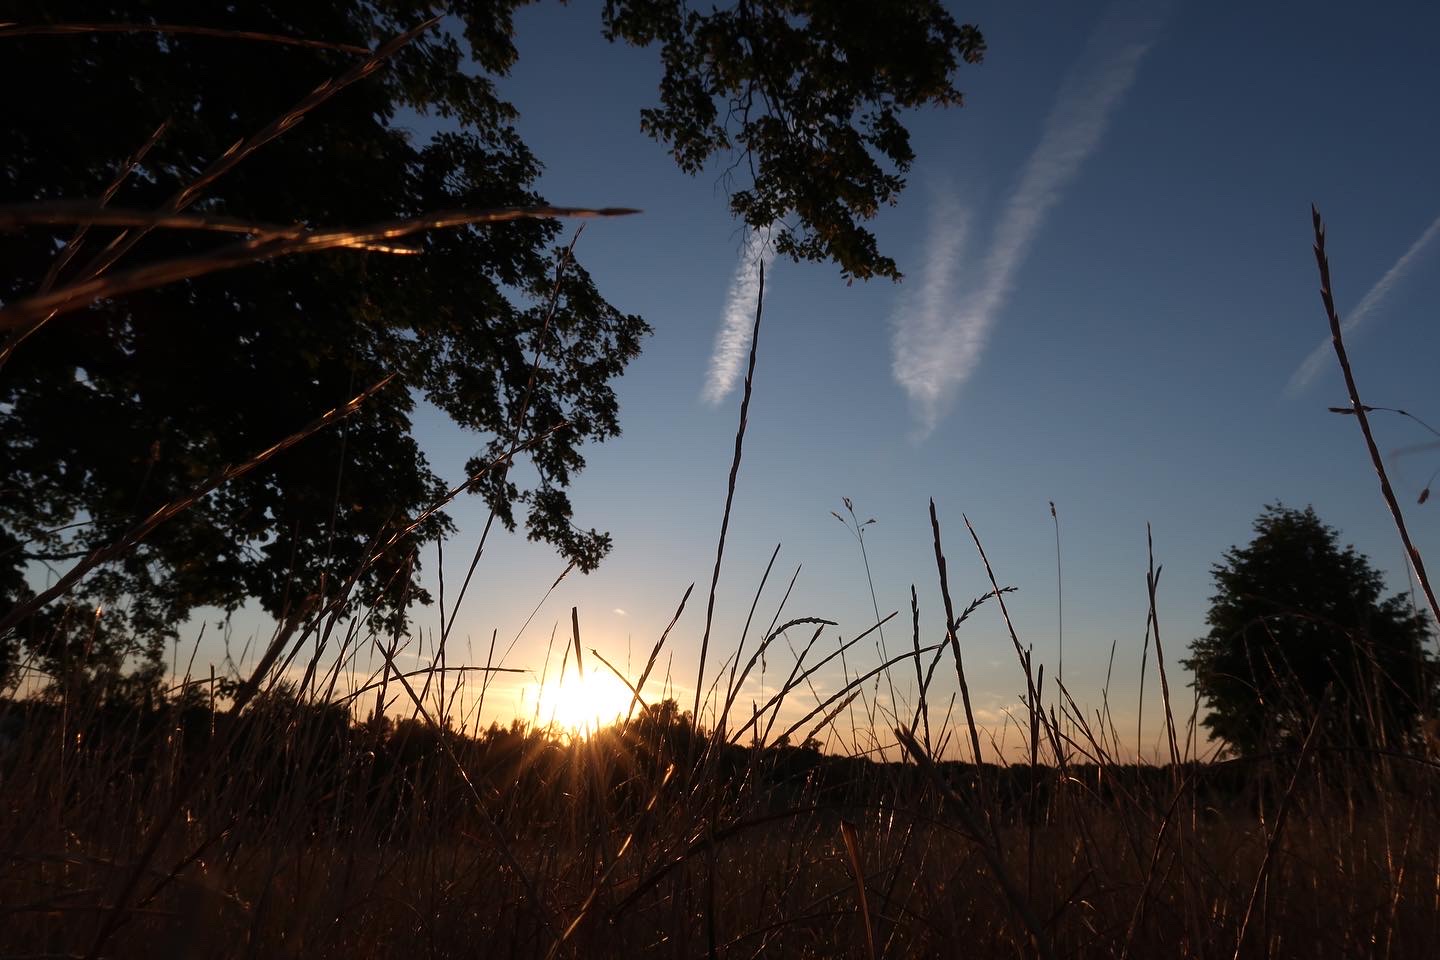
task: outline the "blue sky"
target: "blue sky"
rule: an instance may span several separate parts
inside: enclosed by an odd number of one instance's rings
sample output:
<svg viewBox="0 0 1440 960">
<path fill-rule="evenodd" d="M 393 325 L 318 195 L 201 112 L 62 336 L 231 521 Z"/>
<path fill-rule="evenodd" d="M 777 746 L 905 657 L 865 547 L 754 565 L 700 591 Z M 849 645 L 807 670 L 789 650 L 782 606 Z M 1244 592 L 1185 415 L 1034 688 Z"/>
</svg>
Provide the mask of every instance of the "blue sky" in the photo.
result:
<svg viewBox="0 0 1440 960">
<path fill-rule="evenodd" d="M 1440 117 L 1432 103 L 1440 84 L 1440 9 L 1430 5 L 1265 4 L 975 2 L 952 7 L 986 32 L 988 59 L 958 75 L 967 106 L 909 115 L 917 158 L 901 203 L 872 224 L 907 279 L 845 285 L 834 266 L 775 261 L 768 274 L 755 394 L 718 597 L 709 675 L 732 649 L 771 550 L 783 546 L 756 620 L 767 624 L 793 571 L 803 567 L 784 613 L 837 620 L 820 645 L 855 636 L 875 619 L 857 545 L 831 514 L 848 495 L 862 518 L 881 612 L 902 611 L 885 633 L 892 650 L 909 644 L 909 585 L 917 585 L 924 643 L 939 641 L 942 619 L 926 502 L 937 501 L 957 605 L 989 589 L 960 516 L 973 520 L 1009 597 L 1019 635 L 1054 672 L 1058 628 L 1053 499 L 1062 531 L 1066 683 L 1080 703 L 1098 707 L 1112 641 L 1117 649 L 1110 704 L 1122 729 L 1134 730 L 1145 614 L 1146 522 L 1153 524 L 1160 580 L 1160 626 L 1174 685 L 1188 641 L 1203 632 L 1212 563 L 1241 542 L 1264 503 L 1310 504 L 1403 589 L 1403 557 L 1354 422 L 1325 412 L 1345 396 L 1331 356 L 1296 377 L 1327 333 L 1310 246 L 1309 203 L 1326 215 L 1341 315 L 1367 300 L 1349 344 L 1365 399 L 1440 419 L 1433 376 L 1440 283 Z M 577 522 L 612 532 L 615 550 L 596 574 L 567 578 L 522 633 L 521 626 L 563 566 L 549 548 L 502 536 L 488 547 L 456 630 L 482 658 L 493 629 L 511 665 L 540 671 L 552 625 L 567 638 L 570 606 L 579 606 L 586 644 L 637 669 L 692 581 L 699 585 L 669 644 L 676 687 L 689 702 L 738 412 L 739 391 L 706 397 L 728 309 L 747 322 L 754 302 L 728 303 L 754 258 L 746 232 L 729 217 L 719 170 L 688 178 L 639 129 L 639 110 L 653 102 L 660 71 L 655 53 L 604 43 L 596 3 L 522 10 L 516 26 L 520 62 L 501 88 L 521 111 L 520 132 L 547 167 L 540 189 L 553 203 L 643 207 L 643 216 L 588 224 L 576 253 L 613 304 L 647 317 L 655 332 L 618 386 L 624 436 L 588 451 L 589 465 L 572 486 Z M 976 711 L 998 733 L 1024 686 L 998 609 L 983 609 L 961 635 Z M 427 415 L 418 429 L 441 475 L 456 481 L 478 441 Z M 459 542 L 447 545 L 446 581 L 458 584 L 485 518 L 476 501 L 458 505 Z M 1392 461 L 1402 499 L 1412 505 L 1440 450 Z M 1428 440 L 1412 423 L 1378 420 L 1384 450 Z M 1421 551 L 1440 546 L 1433 506 L 1409 508 Z M 522 698 L 508 681 L 493 693 L 486 714 L 504 717 Z M 1153 650 L 1143 753 L 1155 746 Z M 781 644 L 765 682 L 793 662 Z M 941 703 L 955 686 L 949 664 L 939 672 Z M 820 695 L 843 681 L 827 670 Z"/>
</svg>

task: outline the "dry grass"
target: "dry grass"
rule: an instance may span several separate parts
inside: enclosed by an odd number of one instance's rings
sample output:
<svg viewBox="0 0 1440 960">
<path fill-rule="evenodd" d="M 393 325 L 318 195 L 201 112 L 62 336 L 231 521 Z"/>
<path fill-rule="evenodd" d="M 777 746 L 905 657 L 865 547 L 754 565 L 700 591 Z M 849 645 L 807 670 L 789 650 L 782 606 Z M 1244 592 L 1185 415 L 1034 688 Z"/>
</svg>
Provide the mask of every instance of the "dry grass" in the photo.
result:
<svg viewBox="0 0 1440 960">
<path fill-rule="evenodd" d="M 911 736 L 902 735 L 914 763 L 889 765 L 792 749 L 725 748 L 647 715 L 589 740 L 563 741 L 544 731 L 491 729 L 472 739 L 419 722 L 384 729 L 352 722 L 346 713 L 278 694 L 258 696 L 241 719 L 193 697 L 147 712 L 65 702 L 5 705 L 6 717 L 25 717 L 0 773 L 0 941 L 5 956 L 281 955 L 376 957 L 483 953 L 496 956 L 701 955 L 748 956 L 870 956 L 912 957 L 953 955 L 958 943 L 972 956 L 1428 956 L 1440 925 L 1437 767 L 1413 757 L 1365 768 L 1323 754 L 1172 768 L 1100 763 L 1006 767 L 934 762 Z M 676 777 L 672 767 L 694 754 L 696 776 Z M 1099 749 L 1080 740 L 1068 752 Z"/>
<path fill-rule="evenodd" d="M 916 717 L 894 731 L 908 763 L 773 746 L 774 717 L 803 693 L 808 673 L 839 654 L 809 662 L 813 638 L 773 700 L 741 724 L 727 714 L 746 672 L 734 673 L 702 704 L 729 734 L 695 729 L 675 705 L 650 703 L 663 636 L 634 684 L 637 706 L 628 721 L 585 740 L 520 725 L 467 732 L 452 689 L 445 695 L 439 666 L 402 676 L 388 647 L 380 680 L 418 720 L 362 722 L 332 694 L 323 674 L 306 688 L 285 687 L 275 659 L 235 691 L 243 709 L 216 702 L 214 680 L 184 683 L 167 702 L 144 707 L 107 705 L 74 690 L 0 705 L 11 738 L 0 757 L 0 956 L 450 956 L 482 951 L 492 956 L 951 956 L 960 943 L 971 956 L 1115 957 L 1182 956 L 1427 956 L 1440 928 L 1440 766 L 1415 753 L 1353 754 L 1335 746 L 1249 760 L 1202 764 L 1192 752 L 1165 766 L 1125 764 L 1115 757 L 1123 737 L 1103 715 L 1090 719 L 1066 696 L 1066 710 L 1026 712 L 1035 764 L 993 765 L 942 761 L 914 729 L 942 742 L 958 731 L 920 695 Z M 959 622 L 938 645 L 915 645 L 891 667 L 916 672 L 959 647 Z M 827 622 L 808 618 L 767 628 L 749 662 L 791 630 L 823 631 Z M 837 697 L 846 707 L 877 674 L 859 670 Z M 1017 665 L 1038 697 L 1028 652 L 1016 637 Z M 808 712 L 837 724 L 833 698 Z M 569 639 L 582 660 L 579 616 Z"/>
</svg>

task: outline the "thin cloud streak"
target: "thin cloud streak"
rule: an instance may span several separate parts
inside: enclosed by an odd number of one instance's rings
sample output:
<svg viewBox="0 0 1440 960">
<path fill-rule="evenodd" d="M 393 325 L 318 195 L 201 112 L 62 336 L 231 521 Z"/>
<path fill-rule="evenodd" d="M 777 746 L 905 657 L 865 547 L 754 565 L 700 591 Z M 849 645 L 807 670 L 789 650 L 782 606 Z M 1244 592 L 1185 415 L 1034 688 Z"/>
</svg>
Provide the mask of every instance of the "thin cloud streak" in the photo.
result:
<svg viewBox="0 0 1440 960">
<path fill-rule="evenodd" d="M 717 334 L 706 384 L 702 393 L 704 400 L 712 406 L 720 403 L 735 387 L 749 348 L 759 290 L 759 280 L 762 264 L 767 274 L 775 258 L 775 247 L 770 241 L 770 230 L 750 229 L 728 292 L 720 329 Z"/>
<path fill-rule="evenodd" d="M 935 218 L 930 240 L 931 255 L 921 276 L 921 293 L 903 300 L 894 318 L 894 377 L 910 397 L 923 436 L 934 429 L 956 393 L 976 368 L 996 319 L 1014 289 L 1015 280 L 1047 216 L 1102 139 L 1115 109 L 1134 82 L 1141 61 L 1154 43 L 1162 19 L 1151 6 L 1124 4 L 1112 7 L 1092 35 L 1079 62 L 1067 75 L 1037 144 L 995 230 L 982 269 L 983 282 L 961 292 L 955 277 L 963 244 L 965 218 L 952 213 Z M 952 197 L 946 206 L 959 207 Z"/>
<path fill-rule="evenodd" d="M 956 379 L 957 363 L 973 365 L 983 345 L 963 341 L 964 334 L 971 330 L 954 321 L 953 312 L 960 295 L 960 272 L 967 245 L 968 217 L 953 193 L 946 191 L 934 204 L 928 258 L 922 271 L 920 286 L 913 296 L 905 296 L 894 322 L 892 374 L 910 396 L 925 433 L 929 433 L 939 418 L 946 385 Z M 959 377 L 969 376 L 968 368 Z"/>
<path fill-rule="evenodd" d="M 1440 216 L 1437 217 L 1406 252 L 1365 295 L 1357 305 L 1341 322 L 1342 333 L 1348 335 L 1360 327 L 1383 302 L 1408 273 L 1435 237 L 1440 234 Z M 1331 338 L 1325 337 L 1312 351 L 1291 376 L 1285 392 L 1291 396 L 1298 394 L 1313 380 L 1327 360 L 1332 348 Z"/>
</svg>

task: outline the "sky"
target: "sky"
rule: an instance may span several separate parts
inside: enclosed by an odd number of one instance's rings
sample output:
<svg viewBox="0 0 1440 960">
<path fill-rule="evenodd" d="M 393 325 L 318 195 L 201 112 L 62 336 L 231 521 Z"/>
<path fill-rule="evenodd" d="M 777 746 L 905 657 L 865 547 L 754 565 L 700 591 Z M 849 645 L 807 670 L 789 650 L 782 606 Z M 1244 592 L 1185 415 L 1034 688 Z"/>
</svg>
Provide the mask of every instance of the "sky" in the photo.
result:
<svg viewBox="0 0 1440 960">
<path fill-rule="evenodd" d="M 493 632 L 508 664 L 531 672 L 496 681 L 485 712 L 499 719 L 528 708 L 555 627 L 555 668 L 576 606 L 585 642 L 634 677 L 691 583 L 697 585 L 656 669 L 690 703 L 738 418 L 759 261 L 766 264 L 764 311 L 749 421 L 716 600 L 708 676 L 733 652 L 768 560 L 781 547 L 747 642 L 771 619 L 798 568 L 782 617 L 832 619 L 815 649 L 827 653 L 893 610 L 884 643 L 896 654 L 910 645 L 910 586 L 918 591 L 922 644 L 940 641 L 944 624 L 927 505 L 936 502 L 957 607 L 990 588 L 961 516 L 972 521 L 1007 596 L 1017 635 L 1054 677 L 1063 635 L 1065 683 L 1078 703 L 1093 711 L 1111 674 L 1108 701 L 1121 730 L 1136 729 L 1146 615 L 1147 523 L 1153 531 L 1161 640 L 1178 712 L 1189 715 L 1192 695 L 1178 661 L 1205 626 L 1212 563 L 1243 542 L 1264 504 L 1310 505 L 1386 574 L 1392 590 L 1408 585 L 1403 555 L 1354 420 L 1326 412 L 1346 398 L 1328 341 L 1311 244 L 1310 203 L 1327 218 L 1335 290 L 1364 399 L 1440 421 L 1433 376 L 1440 269 L 1440 59 L 1433 56 L 1440 6 L 1297 3 L 1230 5 L 1178 3 L 954 3 L 955 16 L 984 30 L 986 61 L 957 73 L 966 106 L 906 115 L 917 158 L 900 202 L 870 224 L 905 280 L 845 283 L 836 266 L 776 259 L 730 216 L 719 168 L 689 178 L 639 128 L 639 111 L 657 99 L 657 54 L 603 41 L 597 2 L 542 3 L 517 17 L 518 64 L 500 89 L 520 110 L 519 132 L 546 167 L 539 189 L 554 204 L 638 206 L 640 216 L 586 224 L 576 254 L 612 304 L 645 317 L 655 330 L 617 386 L 623 436 L 586 450 L 588 465 L 570 487 L 578 524 L 611 532 L 615 548 L 599 570 L 548 589 L 564 567 L 552 549 L 511 535 L 491 539 L 460 611 L 449 660 L 483 658 Z M 959 634 L 977 717 L 998 746 L 1013 747 L 1024 684 L 1001 612 L 990 603 Z M 1393 416 L 1374 423 L 1420 550 L 1438 556 L 1436 505 L 1414 506 L 1440 450 L 1403 451 L 1433 437 Z M 416 429 L 432 463 L 452 483 L 481 443 L 425 410 Z M 444 571 L 452 596 L 486 521 L 475 500 L 457 505 Z M 770 693 L 810 634 L 796 629 L 777 642 L 741 703 Z M 1150 649 L 1138 752 L 1151 756 L 1159 742 L 1155 651 Z M 823 670 L 795 704 L 795 717 L 843 685 L 840 669 Z M 849 496 L 861 521 L 875 597 L 856 540 L 834 516 Z M 880 657 L 869 637 L 847 655 L 847 667 L 869 669 Z M 956 687 L 948 661 L 937 675 L 937 716 Z M 421 636 L 438 622 L 434 609 L 418 613 Z"/>
</svg>

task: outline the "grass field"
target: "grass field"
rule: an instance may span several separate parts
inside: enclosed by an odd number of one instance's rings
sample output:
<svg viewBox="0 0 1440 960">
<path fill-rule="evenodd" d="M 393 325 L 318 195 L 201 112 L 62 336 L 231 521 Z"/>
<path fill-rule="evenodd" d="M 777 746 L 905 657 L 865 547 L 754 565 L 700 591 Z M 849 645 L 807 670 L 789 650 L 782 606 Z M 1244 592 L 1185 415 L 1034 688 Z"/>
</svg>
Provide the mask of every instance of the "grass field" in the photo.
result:
<svg viewBox="0 0 1440 960">
<path fill-rule="evenodd" d="M 400 699 L 383 721 L 314 684 L 282 683 L 278 665 L 253 689 L 190 678 L 163 701 L 119 704 L 67 689 L 0 704 L 6 738 L 0 761 L 0 938 L 5 956 L 759 956 L 1196 957 L 1431 956 L 1440 930 L 1440 768 L 1412 746 L 1379 753 L 1316 740 L 1299 751 L 1243 761 L 1201 763 L 1181 717 L 1179 764 L 1121 763 L 1123 737 L 1101 710 L 1028 715 L 1032 762 L 995 765 L 938 759 L 940 741 L 967 742 L 966 722 L 915 702 L 916 716 L 875 720 L 874 740 L 900 744 L 909 756 L 888 762 L 782 745 L 769 721 L 698 730 L 674 701 L 636 703 L 629 720 L 588 737 L 526 724 L 463 731 L 436 673 L 401 678 L 392 667 L 374 693 Z M 903 671 L 932 657 L 917 638 Z M 804 684 L 798 668 L 771 711 Z M 833 706 L 795 729 L 823 725 Z M 853 681 L 841 704 L 875 679 Z M 725 716 L 718 693 L 708 714 Z"/>
</svg>

